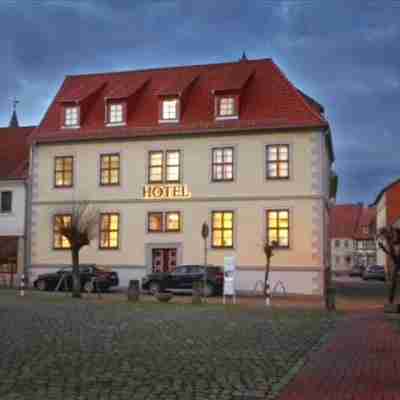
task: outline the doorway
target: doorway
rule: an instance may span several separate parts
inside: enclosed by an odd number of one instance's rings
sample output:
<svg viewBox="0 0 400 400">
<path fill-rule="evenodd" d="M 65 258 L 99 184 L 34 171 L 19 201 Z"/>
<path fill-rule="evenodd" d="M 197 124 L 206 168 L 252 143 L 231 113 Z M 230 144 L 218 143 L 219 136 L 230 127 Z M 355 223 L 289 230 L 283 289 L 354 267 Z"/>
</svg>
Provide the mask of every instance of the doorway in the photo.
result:
<svg viewBox="0 0 400 400">
<path fill-rule="evenodd" d="M 152 248 L 152 272 L 169 272 L 173 271 L 176 267 L 177 263 L 177 248 Z"/>
</svg>

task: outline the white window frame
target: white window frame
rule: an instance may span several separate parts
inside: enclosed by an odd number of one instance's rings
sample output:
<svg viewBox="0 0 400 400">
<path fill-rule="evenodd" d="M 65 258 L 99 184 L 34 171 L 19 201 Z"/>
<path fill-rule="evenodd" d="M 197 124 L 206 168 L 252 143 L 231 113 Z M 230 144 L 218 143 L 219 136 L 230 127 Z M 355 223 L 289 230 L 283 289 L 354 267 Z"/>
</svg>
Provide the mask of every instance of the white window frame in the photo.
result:
<svg viewBox="0 0 400 400">
<path fill-rule="evenodd" d="M 80 123 L 80 108 L 77 104 L 76 106 L 68 106 L 64 108 L 64 127 L 69 128 L 74 128 L 79 127 Z"/>
<path fill-rule="evenodd" d="M 169 99 L 165 99 L 161 100 L 161 113 L 159 122 L 163 123 L 164 122 L 179 122 L 179 99 L 177 98 L 173 98 Z"/>
<path fill-rule="evenodd" d="M 126 121 L 125 122 L 124 107 L 123 103 L 112 103 L 107 105 L 108 120 L 107 125 L 112 126 L 125 125 Z M 119 119 L 115 119 L 116 115 L 121 117 Z"/>
</svg>

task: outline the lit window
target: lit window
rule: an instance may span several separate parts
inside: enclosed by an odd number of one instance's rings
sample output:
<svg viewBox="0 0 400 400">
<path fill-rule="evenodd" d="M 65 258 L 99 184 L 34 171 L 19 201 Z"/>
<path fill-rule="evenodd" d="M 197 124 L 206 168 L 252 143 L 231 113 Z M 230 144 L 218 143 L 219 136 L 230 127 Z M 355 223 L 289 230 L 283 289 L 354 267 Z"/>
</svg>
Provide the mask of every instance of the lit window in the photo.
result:
<svg viewBox="0 0 400 400">
<path fill-rule="evenodd" d="M 212 246 L 216 248 L 233 248 L 233 211 L 224 211 L 222 212 L 212 212 Z"/>
<path fill-rule="evenodd" d="M 75 106 L 73 107 L 66 107 L 65 110 L 65 116 L 64 125 L 67 126 L 78 126 L 79 124 L 79 107 Z"/>
<path fill-rule="evenodd" d="M 289 248 L 289 210 L 267 210 L 267 236 L 269 244 L 279 248 Z"/>
<path fill-rule="evenodd" d="M 119 249 L 119 214 L 113 213 L 100 214 L 100 241 L 99 245 L 100 249 Z"/>
<path fill-rule="evenodd" d="M 119 185 L 120 181 L 120 158 L 119 154 L 104 154 L 106 155 L 101 155 L 100 160 L 100 181 L 101 185 Z"/>
<path fill-rule="evenodd" d="M 180 178 L 180 152 L 178 151 L 167 151 L 166 154 L 166 181 L 169 182 L 179 182 Z"/>
<path fill-rule="evenodd" d="M 169 232 L 179 232 L 180 230 L 180 213 L 178 212 L 167 212 L 166 215 L 166 231 Z"/>
<path fill-rule="evenodd" d="M 111 124 L 116 123 L 122 123 L 123 121 L 123 105 L 121 104 L 110 104 L 109 107 L 109 121 Z"/>
<path fill-rule="evenodd" d="M 63 187 L 73 187 L 73 156 L 63 156 L 61 157 L 55 157 L 55 167 L 54 184 L 56 188 Z"/>
<path fill-rule="evenodd" d="M 163 100 L 162 103 L 162 112 L 161 116 L 162 120 L 167 120 L 174 121 L 178 120 L 178 99 L 172 99 L 168 100 Z"/>
<path fill-rule="evenodd" d="M 148 213 L 148 232 L 163 232 L 163 213 L 161 212 L 152 212 Z"/>
<path fill-rule="evenodd" d="M 233 147 L 228 147 L 226 148 L 216 148 L 212 150 L 212 181 L 233 181 Z"/>
<path fill-rule="evenodd" d="M 62 235 L 62 231 L 69 228 L 71 224 L 72 218 L 71 214 L 64 214 L 60 215 L 55 215 L 54 219 L 53 228 L 53 249 L 69 249 L 71 248 L 69 240 L 64 236 Z"/>
<path fill-rule="evenodd" d="M 161 183 L 165 181 L 169 183 L 174 182 L 180 182 L 180 150 L 170 150 L 165 152 L 161 151 L 153 151 L 149 152 L 149 166 L 148 177 L 149 183 Z"/>
<path fill-rule="evenodd" d="M 272 179 L 289 178 L 289 145 L 266 145 L 267 159 L 267 179 Z"/>
<path fill-rule="evenodd" d="M 149 181 L 150 183 L 161 182 L 163 181 L 163 152 L 161 151 L 153 152 L 153 151 L 149 153 Z"/>
<path fill-rule="evenodd" d="M 4 192 L 0 192 L 0 213 L 10 213 L 12 210 L 12 192 L 10 191 L 2 191 Z"/>
<path fill-rule="evenodd" d="M 223 97 L 219 99 L 218 116 L 223 117 L 235 116 L 236 115 L 235 98 L 233 97 Z"/>
</svg>

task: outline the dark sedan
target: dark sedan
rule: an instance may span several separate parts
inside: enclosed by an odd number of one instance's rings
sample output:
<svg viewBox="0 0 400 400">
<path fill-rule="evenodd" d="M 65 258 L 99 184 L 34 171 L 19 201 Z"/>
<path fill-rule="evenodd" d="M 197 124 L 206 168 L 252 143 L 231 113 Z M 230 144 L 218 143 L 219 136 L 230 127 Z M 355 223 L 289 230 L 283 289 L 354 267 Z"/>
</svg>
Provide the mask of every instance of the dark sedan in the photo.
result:
<svg viewBox="0 0 400 400">
<path fill-rule="evenodd" d="M 142 279 L 142 289 L 147 290 L 153 295 L 163 291 L 188 293 L 192 291 L 194 281 L 203 281 L 204 277 L 204 266 L 194 265 L 184 265 L 182 266 L 178 266 L 174 271 L 170 272 L 151 273 Z M 206 266 L 206 277 L 205 296 L 211 296 L 222 293 L 224 276 L 223 267 L 213 266 Z"/>
<path fill-rule="evenodd" d="M 105 270 L 95 266 L 84 266 L 80 265 L 80 277 L 82 290 L 88 292 L 92 292 L 97 290 L 102 291 L 108 290 L 111 286 L 118 286 L 119 282 L 118 274 L 115 272 Z M 34 287 L 41 291 L 50 290 L 72 290 L 72 267 L 65 267 L 56 272 L 39 275 L 34 282 Z"/>
<path fill-rule="evenodd" d="M 376 280 L 380 280 L 385 281 L 386 279 L 384 266 L 376 265 L 371 265 L 373 266 L 368 266 L 363 273 L 362 278 L 365 280 L 373 279 Z"/>
</svg>

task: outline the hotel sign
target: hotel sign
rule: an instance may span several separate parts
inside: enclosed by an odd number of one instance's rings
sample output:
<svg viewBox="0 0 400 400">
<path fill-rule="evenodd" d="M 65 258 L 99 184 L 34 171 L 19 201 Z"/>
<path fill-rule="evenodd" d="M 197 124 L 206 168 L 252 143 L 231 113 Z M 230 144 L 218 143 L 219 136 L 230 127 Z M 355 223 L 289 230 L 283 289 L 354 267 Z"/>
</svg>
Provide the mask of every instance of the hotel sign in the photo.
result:
<svg viewBox="0 0 400 400">
<path fill-rule="evenodd" d="M 147 184 L 149 185 L 144 185 L 143 190 L 143 198 L 151 200 L 157 199 L 161 200 L 172 199 L 186 199 L 191 197 L 191 193 L 190 193 L 186 184 Z"/>
</svg>

